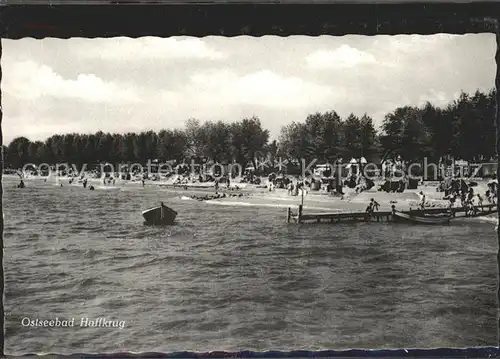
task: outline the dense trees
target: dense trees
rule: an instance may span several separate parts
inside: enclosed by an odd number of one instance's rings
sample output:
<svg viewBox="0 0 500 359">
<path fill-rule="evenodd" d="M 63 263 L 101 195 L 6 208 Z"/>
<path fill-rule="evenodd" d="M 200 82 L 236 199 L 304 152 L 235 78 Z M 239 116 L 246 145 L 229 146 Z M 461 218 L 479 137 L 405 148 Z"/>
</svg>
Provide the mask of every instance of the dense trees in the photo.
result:
<svg viewBox="0 0 500 359">
<path fill-rule="evenodd" d="M 342 120 L 336 112 L 328 112 L 323 114 L 318 113 L 308 116 L 305 123 L 292 123 L 282 128 L 279 140 L 280 147 L 282 155 L 289 160 L 295 160 L 299 161 L 303 158 L 309 161 L 315 159 L 321 162 L 328 161 L 332 161 L 339 155 L 345 157 L 352 156 L 357 157 L 371 155 L 377 151 L 377 138 L 376 133 L 372 119 L 365 114 L 361 119 L 352 114 L 348 116 L 346 120 Z"/>
<path fill-rule="evenodd" d="M 22 166 L 22 165 L 30 160 L 29 152 L 30 146 L 30 142 L 27 138 L 23 137 L 18 137 L 12 141 L 7 148 L 7 153 L 6 157 L 12 166 L 18 168 Z"/>
<path fill-rule="evenodd" d="M 280 158 L 295 162 L 303 160 L 334 161 L 338 155 L 346 158 L 363 156 L 372 161 L 375 155 L 390 152 L 401 155 L 407 160 L 417 160 L 427 157 L 434 161 L 446 154 L 467 160 L 487 160 L 496 155 L 495 114 L 495 95 L 493 90 L 486 94 L 478 91 L 472 95 L 462 93 L 454 102 L 443 108 L 427 103 L 422 107 L 407 106 L 401 107 L 386 115 L 378 134 L 371 118 L 366 114 L 359 117 L 352 113 L 343 119 L 334 111 L 310 114 L 303 122 L 294 122 L 282 127 L 278 140 L 269 142 L 269 131 L 263 128 L 258 117 L 246 118 L 233 123 L 217 122 L 202 122 L 190 118 L 184 129 L 149 131 L 122 134 L 97 132 L 93 134 L 56 134 L 43 141 L 31 141 L 24 137 L 19 137 L 2 147 L 5 165 L 18 168 L 27 163 L 72 163 L 80 166 L 84 163 L 113 162 L 145 163 L 148 159 L 202 162 L 207 160 L 222 163 L 235 162 L 243 166 L 251 164 L 258 169 L 257 156 L 261 161 L 264 157 L 274 166 Z"/>
<path fill-rule="evenodd" d="M 424 124 L 422 117 L 422 111 L 415 107 L 406 106 L 397 109 L 393 112 L 386 115 L 382 125 L 383 133 L 380 138 L 381 144 L 384 149 L 398 153 L 408 160 L 413 160 L 425 155 L 429 144 L 429 133 L 428 129 Z"/>
<path fill-rule="evenodd" d="M 438 108 L 427 102 L 423 107 L 401 107 L 386 115 L 382 127 L 383 132 L 379 138 L 383 149 L 396 152 L 408 160 L 417 160 L 426 157 L 434 160 L 447 155 L 470 161 L 488 160 L 496 155 L 495 94 L 493 90 L 486 94 L 477 91 L 473 96 L 462 93 L 457 100 L 444 108 Z"/>
</svg>

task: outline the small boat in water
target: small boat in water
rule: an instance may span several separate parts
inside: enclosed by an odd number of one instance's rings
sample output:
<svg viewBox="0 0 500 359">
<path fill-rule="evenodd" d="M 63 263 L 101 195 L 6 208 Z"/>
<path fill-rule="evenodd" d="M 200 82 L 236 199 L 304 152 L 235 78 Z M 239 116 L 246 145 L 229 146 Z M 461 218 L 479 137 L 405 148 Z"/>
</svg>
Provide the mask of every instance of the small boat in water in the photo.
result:
<svg viewBox="0 0 500 359">
<path fill-rule="evenodd" d="M 393 211 L 393 215 L 398 219 L 406 220 L 407 221 L 420 224 L 447 224 L 450 222 L 451 216 L 448 215 L 444 216 L 414 216 L 401 212 L 397 211 Z"/>
<path fill-rule="evenodd" d="M 144 224 L 149 225 L 169 225 L 173 224 L 177 215 L 177 212 L 170 208 L 166 206 L 162 202 L 159 206 L 148 209 L 142 212 L 142 214 L 145 220 Z"/>
</svg>

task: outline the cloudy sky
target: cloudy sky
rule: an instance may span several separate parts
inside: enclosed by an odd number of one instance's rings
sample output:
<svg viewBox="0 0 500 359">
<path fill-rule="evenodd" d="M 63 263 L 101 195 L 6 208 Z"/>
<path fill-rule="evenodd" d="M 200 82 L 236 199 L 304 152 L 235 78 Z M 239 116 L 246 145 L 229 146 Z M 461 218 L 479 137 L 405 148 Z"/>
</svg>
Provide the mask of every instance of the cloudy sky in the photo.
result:
<svg viewBox="0 0 500 359">
<path fill-rule="evenodd" d="M 2 88 L 3 126 L 4 144 L 21 135 L 33 140 L 42 140 L 56 133 L 109 131 L 119 132 L 181 128 L 188 119 L 233 121 L 256 114 L 273 136 L 277 135 L 281 126 L 292 121 L 303 121 L 310 112 L 335 110 L 343 117 L 352 112 L 361 116 L 366 111 L 379 125 L 386 113 L 401 105 L 417 105 L 430 101 L 439 105 L 451 102 L 461 90 L 472 93 L 477 89 L 487 91 L 494 87 L 495 61 L 495 39 L 493 34 L 467 35 L 441 35 L 428 36 L 375 36 L 314 37 L 298 36 L 283 38 L 270 36 L 261 38 L 243 37 L 170 38 L 58 39 L 43 39 L 2 40 L 3 52 L 1 62 L 3 71 Z"/>
</svg>

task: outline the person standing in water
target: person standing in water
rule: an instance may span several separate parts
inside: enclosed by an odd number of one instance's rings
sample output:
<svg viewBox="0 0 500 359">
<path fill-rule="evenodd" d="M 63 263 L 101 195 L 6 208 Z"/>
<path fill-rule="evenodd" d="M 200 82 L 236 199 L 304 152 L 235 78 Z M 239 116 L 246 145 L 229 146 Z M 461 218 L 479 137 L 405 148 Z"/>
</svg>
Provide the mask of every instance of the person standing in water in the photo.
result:
<svg viewBox="0 0 500 359">
<path fill-rule="evenodd" d="M 374 200 L 374 198 L 371 198 L 370 202 L 365 211 L 371 215 L 373 214 L 376 209 L 378 212 L 379 207 L 379 203 Z"/>
</svg>

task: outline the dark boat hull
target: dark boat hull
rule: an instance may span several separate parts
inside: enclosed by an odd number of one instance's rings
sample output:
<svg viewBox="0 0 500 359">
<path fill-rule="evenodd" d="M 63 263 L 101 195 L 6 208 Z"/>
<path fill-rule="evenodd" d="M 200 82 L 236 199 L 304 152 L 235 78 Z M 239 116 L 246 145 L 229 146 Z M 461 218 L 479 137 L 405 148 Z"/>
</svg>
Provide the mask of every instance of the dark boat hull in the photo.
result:
<svg viewBox="0 0 500 359">
<path fill-rule="evenodd" d="M 142 214 L 145 221 L 144 224 L 147 225 L 170 225 L 174 224 L 176 216 L 177 216 L 177 212 L 168 207 L 163 205 L 163 207 L 159 206 L 143 211 Z"/>
<path fill-rule="evenodd" d="M 423 224 L 448 224 L 450 221 L 451 217 L 449 216 L 414 216 L 404 213 L 396 211 L 393 214 L 396 218 L 402 220 L 414 223 Z"/>
</svg>

